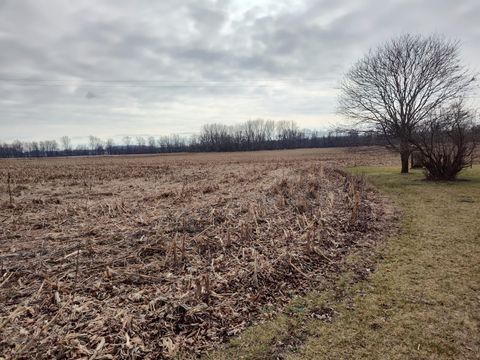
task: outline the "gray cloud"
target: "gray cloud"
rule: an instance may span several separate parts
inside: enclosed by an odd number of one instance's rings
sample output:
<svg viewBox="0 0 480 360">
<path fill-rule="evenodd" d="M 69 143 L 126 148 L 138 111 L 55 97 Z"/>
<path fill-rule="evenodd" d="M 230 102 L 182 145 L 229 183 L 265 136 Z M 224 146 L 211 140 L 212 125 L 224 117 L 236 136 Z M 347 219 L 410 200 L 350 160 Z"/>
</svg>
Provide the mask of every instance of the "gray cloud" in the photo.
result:
<svg viewBox="0 0 480 360">
<path fill-rule="evenodd" d="M 93 134 L 104 137 L 125 134 L 188 132 L 196 131 L 202 123 L 217 121 L 231 123 L 257 117 L 297 120 L 302 126 L 321 128 L 336 120 L 334 113 L 337 85 L 343 73 L 360 56 L 370 48 L 392 36 L 407 32 L 440 33 L 462 40 L 464 60 L 478 71 L 477 60 L 480 56 L 480 3 L 476 0 L 461 0 L 454 2 L 447 0 L 336 1 L 332 0 L 275 1 L 217 0 L 200 1 L 148 0 L 133 2 L 125 0 L 81 0 L 74 2 L 51 0 L 47 4 L 36 0 L 3 0 L 0 4 L 0 87 L 0 140 L 44 138 L 66 134 L 80 138 Z"/>
<path fill-rule="evenodd" d="M 85 96 L 88 99 L 92 99 L 97 98 L 97 95 L 94 93 L 90 91 L 88 91 Z"/>
</svg>

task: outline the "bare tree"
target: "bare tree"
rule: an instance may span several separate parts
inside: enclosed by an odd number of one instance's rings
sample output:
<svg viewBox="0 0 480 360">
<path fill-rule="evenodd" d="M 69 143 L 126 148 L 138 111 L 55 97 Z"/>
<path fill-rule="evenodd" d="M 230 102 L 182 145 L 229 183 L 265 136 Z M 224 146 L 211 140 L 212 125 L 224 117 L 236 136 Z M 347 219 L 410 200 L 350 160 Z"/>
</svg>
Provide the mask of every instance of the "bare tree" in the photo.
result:
<svg viewBox="0 0 480 360">
<path fill-rule="evenodd" d="M 93 154 L 94 154 L 96 149 L 97 139 L 95 136 L 91 135 L 90 134 L 89 139 L 90 149 L 92 153 Z"/>
<path fill-rule="evenodd" d="M 39 146 L 39 150 L 42 156 L 51 156 L 55 155 L 55 154 L 58 149 L 58 144 L 56 140 L 46 140 L 44 141 L 40 141 Z"/>
<path fill-rule="evenodd" d="M 67 154 L 72 150 L 72 144 L 71 140 L 69 136 L 62 136 L 60 139 L 63 149 Z"/>
<path fill-rule="evenodd" d="M 90 135 L 89 138 L 90 147 L 92 154 L 96 155 L 103 154 L 104 152 L 104 144 L 102 140 L 100 138 Z"/>
<path fill-rule="evenodd" d="M 341 87 L 339 112 L 347 117 L 355 119 L 357 128 L 367 131 L 382 133 L 391 147 L 401 154 L 402 173 L 408 173 L 408 161 L 412 147 L 408 140 L 422 121 L 426 119 L 431 112 L 442 107 L 447 107 L 465 96 L 475 79 L 461 62 L 459 55 L 459 43 L 433 35 L 427 37 L 406 34 L 387 42 L 369 53 L 355 64 L 346 75 Z"/>
<path fill-rule="evenodd" d="M 25 148 L 25 144 L 18 140 L 15 140 L 11 145 L 12 148 L 16 153 L 21 154 L 22 154 Z"/>
<path fill-rule="evenodd" d="M 156 142 L 155 138 L 153 136 L 149 136 L 147 140 L 150 151 L 153 152 L 155 148 Z"/>
<path fill-rule="evenodd" d="M 144 147 L 146 145 L 146 141 L 144 137 L 142 136 L 136 136 L 136 142 L 138 147 Z"/>
<path fill-rule="evenodd" d="M 123 142 L 126 146 L 128 148 L 130 147 L 132 139 L 131 137 L 127 135 L 128 136 L 124 136 L 122 139 Z"/>
<path fill-rule="evenodd" d="M 109 155 L 112 155 L 115 144 L 113 139 L 112 138 L 108 138 L 110 139 L 107 139 L 105 147 L 106 147 L 106 150 Z"/>
<path fill-rule="evenodd" d="M 39 146 L 38 142 L 34 141 L 31 144 L 31 155 L 36 156 L 40 156 Z"/>
<path fill-rule="evenodd" d="M 470 165 L 473 159 L 475 149 L 477 144 L 476 133 L 476 126 L 473 114 L 464 108 L 462 102 L 453 105 L 449 108 L 430 114 L 427 120 L 423 121 L 413 136 L 410 141 L 421 155 L 421 165 L 424 167 L 427 180 L 454 180 L 460 171 Z"/>
<path fill-rule="evenodd" d="M 276 123 L 276 127 L 277 139 L 280 141 L 282 148 L 291 148 L 295 147 L 297 141 L 302 135 L 298 126 L 294 121 L 289 121 L 281 120 Z"/>
</svg>

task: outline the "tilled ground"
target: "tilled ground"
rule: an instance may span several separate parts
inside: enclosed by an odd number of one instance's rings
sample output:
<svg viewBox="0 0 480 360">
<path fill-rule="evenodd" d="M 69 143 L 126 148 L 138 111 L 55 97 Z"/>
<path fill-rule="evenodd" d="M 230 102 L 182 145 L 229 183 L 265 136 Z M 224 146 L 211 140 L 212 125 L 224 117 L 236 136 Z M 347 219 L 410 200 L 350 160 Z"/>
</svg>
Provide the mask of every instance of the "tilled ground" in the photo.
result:
<svg viewBox="0 0 480 360">
<path fill-rule="evenodd" d="M 198 355 L 239 332 L 252 322 L 271 316 L 294 296 L 316 288 L 338 272 L 342 261 L 354 248 L 371 246 L 381 237 L 390 219 L 377 193 L 360 178 L 353 178 L 314 157 L 273 158 L 191 161 L 186 160 L 144 161 L 135 158 L 97 159 L 67 159 L 10 163 L 2 169 L 2 194 L 0 198 L 0 352 L 6 358 L 154 358 L 171 357 L 181 352 Z M 7 172 L 11 180 L 8 186 Z"/>
</svg>

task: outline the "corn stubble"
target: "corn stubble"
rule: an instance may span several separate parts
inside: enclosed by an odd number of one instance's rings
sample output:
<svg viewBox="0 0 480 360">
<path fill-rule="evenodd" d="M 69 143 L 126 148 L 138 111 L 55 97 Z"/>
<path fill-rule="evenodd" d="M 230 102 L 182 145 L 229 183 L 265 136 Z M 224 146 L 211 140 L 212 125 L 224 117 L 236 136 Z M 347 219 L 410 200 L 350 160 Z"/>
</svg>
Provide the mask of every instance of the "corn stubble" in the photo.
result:
<svg viewBox="0 0 480 360">
<path fill-rule="evenodd" d="M 137 158 L 57 160 L 30 162 L 10 162 L 1 179 L 8 188 L 0 197 L 0 248 L 1 252 L 0 295 L 0 352 L 5 358 L 24 357 L 47 358 L 169 358 L 181 352 L 198 355 L 239 332 L 251 323 L 271 317 L 295 295 L 308 292 L 336 273 L 342 260 L 355 246 L 368 246 L 375 242 L 385 223 L 383 206 L 377 194 L 360 178 L 354 178 L 312 158 L 260 159 L 246 157 L 242 160 Z"/>
</svg>

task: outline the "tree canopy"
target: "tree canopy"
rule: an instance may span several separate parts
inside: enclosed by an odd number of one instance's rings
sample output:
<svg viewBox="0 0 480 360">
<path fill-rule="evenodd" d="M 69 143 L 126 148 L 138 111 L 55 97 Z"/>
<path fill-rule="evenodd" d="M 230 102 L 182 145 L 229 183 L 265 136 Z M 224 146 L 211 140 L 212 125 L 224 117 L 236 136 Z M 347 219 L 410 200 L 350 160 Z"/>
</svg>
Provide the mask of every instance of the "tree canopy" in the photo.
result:
<svg viewBox="0 0 480 360">
<path fill-rule="evenodd" d="M 402 172 L 408 172 L 408 160 L 411 150 L 410 139 L 422 121 L 426 120 L 431 113 L 443 107 L 448 107 L 462 100 L 470 90 L 475 79 L 469 70 L 462 64 L 460 56 L 460 43 L 436 35 L 426 36 L 406 34 L 390 40 L 371 51 L 354 65 L 347 73 L 341 86 L 341 94 L 339 102 L 339 113 L 355 120 L 355 125 L 365 131 L 379 132 L 384 135 L 390 146 L 401 153 Z"/>
</svg>

